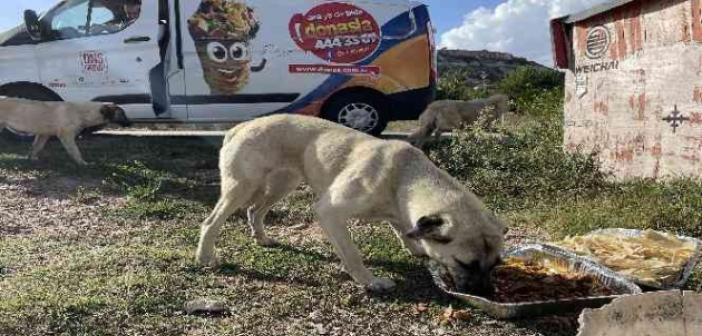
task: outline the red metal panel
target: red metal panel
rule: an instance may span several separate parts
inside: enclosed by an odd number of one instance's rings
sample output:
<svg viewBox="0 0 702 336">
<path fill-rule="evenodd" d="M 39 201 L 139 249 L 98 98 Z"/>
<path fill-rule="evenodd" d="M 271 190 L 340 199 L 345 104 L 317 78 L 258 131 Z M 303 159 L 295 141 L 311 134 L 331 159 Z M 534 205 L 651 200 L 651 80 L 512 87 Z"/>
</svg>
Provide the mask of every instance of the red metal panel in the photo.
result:
<svg viewBox="0 0 702 336">
<path fill-rule="evenodd" d="M 643 40 L 641 20 L 642 11 L 642 7 L 640 2 L 635 2 L 630 5 L 630 17 L 629 22 L 630 28 L 630 35 L 632 50 L 634 52 L 641 50 L 643 47 Z"/>
<path fill-rule="evenodd" d="M 691 0 L 692 20 L 692 36 L 693 40 L 698 42 L 702 42 L 702 0 Z"/>
<path fill-rule="evenodd" d="M 552 45 L 555 66 L 558 68 L 564 69 L 569 67 L 569 46 L 565 32 L 566 26 L 560 19 L 556 19 L 551 21 L 551 25 Z"/>
</svg>

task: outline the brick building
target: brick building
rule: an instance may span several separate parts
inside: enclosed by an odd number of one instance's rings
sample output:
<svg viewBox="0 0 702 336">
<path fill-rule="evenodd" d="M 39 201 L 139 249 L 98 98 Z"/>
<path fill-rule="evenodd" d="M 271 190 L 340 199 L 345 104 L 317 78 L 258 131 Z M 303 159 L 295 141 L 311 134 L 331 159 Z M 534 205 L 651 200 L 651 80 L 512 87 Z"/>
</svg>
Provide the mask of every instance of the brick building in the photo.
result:
<svg viewBox="0 0 702 336">
<path fill-rule="evenodd" d="M 566 72 L 565 114 L 565 147 L 571 151 L 597 151 L 605 169 L 611 171 L 618 180 L 641 177 L 661 179 L 683 176 L 702 177 L 702 0 L 616 0 L 593 8 L 584 12 L 552 20 L 551 31 L 556 66 Z"/>
</svg>

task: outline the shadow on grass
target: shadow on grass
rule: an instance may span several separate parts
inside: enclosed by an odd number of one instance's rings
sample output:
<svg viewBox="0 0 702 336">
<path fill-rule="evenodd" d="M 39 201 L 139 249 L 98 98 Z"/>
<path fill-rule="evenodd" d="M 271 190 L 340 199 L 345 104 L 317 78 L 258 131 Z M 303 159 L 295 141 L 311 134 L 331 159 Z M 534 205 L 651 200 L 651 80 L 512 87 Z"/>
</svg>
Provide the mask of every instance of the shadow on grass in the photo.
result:
<svg viewBox="0 0 702 336">
<path fill-rule="evenodd" d="M 102 192 L 124 194 L 127 188 L 142 183 L 149 183 L 148 178 L 160 178 L 158 196 L 172 196 L 213 206 L 219 194 L 217 163 L 221 141 L 217 138 L 148 138 L 126 137 L 106 137 L 96 136 L 78 141 L 82 154 L 92 165 L 85 167 L 78 166 L 69 158 L 64 149 L 58 141 L 51 141 L 42 153 L 39 161 L 28 161 L 25 156 L 32 144 L 0 139 L 0 169 L 29 173 L 40 173 L 49 180 L 59 177 L 71 177 L 79 180 L 78 186 L 82 185 L 81 181 L 106 181 L 114 183 L 99 187 Z M 29 179 L 26 186 L 31 190 L 41 191 L 42 179 Z M 144 175 L 146 172 L 153 172 L 152 176 Z M 132 167 L 145 169 L 128 169 Z"/>
<path fill-rule="evenodd" d="M 238 265 L 230 263 L 225 263 L 219 267 L 217 273 L 224 275 L 231 275 L 235 274 L 243 276 L 250 280 L 284 284 L 294 283 L 300 285 L 311 287 L 317 287 L 322 286 L 322 283 L 311 278 L 303 277 L 294 277 L 292 278 L 286 275 L 278 275 L 262 272 L 249 268 L 243 268 Z"/>
</svg>

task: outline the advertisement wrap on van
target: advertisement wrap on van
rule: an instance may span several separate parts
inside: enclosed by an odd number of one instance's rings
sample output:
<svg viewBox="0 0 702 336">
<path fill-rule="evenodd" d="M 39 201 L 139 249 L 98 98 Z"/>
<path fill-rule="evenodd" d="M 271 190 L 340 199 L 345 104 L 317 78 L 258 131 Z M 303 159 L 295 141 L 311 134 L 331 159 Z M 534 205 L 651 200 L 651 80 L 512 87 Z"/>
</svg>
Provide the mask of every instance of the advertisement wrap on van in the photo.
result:
<svg viewBox="0 0 702 336">
<path fill-rule="evenodd" d="M 415 119 L 434 98 L 437 73 L 433 30 L 426 5 L 403 0 L 327 1 L 299 0 L 166 0 L 153 1 L 131 0 L 64 0 L 39 16 L 29 9 L 25 14 L 25 23 L 0 35 L 0 94 L 38 100 L 101 101 L 119 103 L 136 122 L 197 122 L 213 123 L 242 121 L 277 113 L 296 113 L 322 117 L 371 134 L 380 134 L 389 121 Z"/>
</svg>

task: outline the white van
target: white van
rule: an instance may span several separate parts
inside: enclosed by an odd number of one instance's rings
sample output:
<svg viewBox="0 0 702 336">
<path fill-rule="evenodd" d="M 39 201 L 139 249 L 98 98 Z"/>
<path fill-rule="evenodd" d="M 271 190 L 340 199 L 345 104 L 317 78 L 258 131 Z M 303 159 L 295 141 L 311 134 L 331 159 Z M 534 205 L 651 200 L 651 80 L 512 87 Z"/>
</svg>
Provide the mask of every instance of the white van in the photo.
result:
<svg viewBox="0 0 702 336">
<path fill-rule="evenodd" d="M 32 10 L 25 11 L 24 24 L 0 35 L 0 95 L 42 100 L 101 101 L 119 103 L 132 120 L 138 122 L 236 122 L 276 113 L 298 113 L 323 117 L 372 134 L 380 134 L 389 121 L 415 119 L 433 98 L 437 74 L 433 32 L 426 5 L 400 0 L 329 1 L 309 0 L 64 0 L 39 16 Z"/>
</svg>

